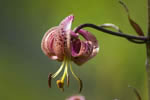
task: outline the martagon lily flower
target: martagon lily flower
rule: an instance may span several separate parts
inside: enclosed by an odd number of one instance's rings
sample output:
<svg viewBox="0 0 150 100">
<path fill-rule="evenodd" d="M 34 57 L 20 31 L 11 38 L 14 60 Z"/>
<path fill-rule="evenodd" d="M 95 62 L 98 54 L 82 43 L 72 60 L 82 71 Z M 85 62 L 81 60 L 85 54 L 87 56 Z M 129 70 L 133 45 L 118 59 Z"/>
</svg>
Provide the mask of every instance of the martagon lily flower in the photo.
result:
<svg viewBox="0 0 150 100">
<path fill-rule="evenodd" d="M 64 92 L 64 83 L 65 77 L 67 80 L 67 86 L 69 86 L 69 74 L 68 72 L 69 68 L 72 74 L 79 83 L 80 85 L 79 90 L 81 93 L 82 87 L 82 82 L 78 76 L 74 73 L 72 68 L 71 61 L 72 61 L 78 65 L 81 65 L 88 61 L 88 60 L 92 58 L 98 53 L 99 49 L 98 42 L 95 36 L 93 35 L 89 32 L 85 30 L 81 29 L 76 33 L 72 30 L 71 29 L 72 23 L 74 19 L 74 17 L 75 16 L 71 15 L 67 17 L 59 24 L 60 25 L 51 28 L 46 32 L 42 40 L 41 45 L 42 51 L 43 51 L 45 55 L 47 55 L 50 59 L 55 60 L 62 62 L 62 63 L 59 69 L 53 74 L 49 74 L 48 81 L 49 87 L 51 87 L 51 79 L 54 78 L 52 79 L 56 78 L 63 69 L 64 67 L 64 72 L 62 76 L 59 80 L 56 81 L 58 88 L 62 89 Z M 84 39 L 85 40 L 81 40 L 79 37 L 80 34 Z"/>
</svg>

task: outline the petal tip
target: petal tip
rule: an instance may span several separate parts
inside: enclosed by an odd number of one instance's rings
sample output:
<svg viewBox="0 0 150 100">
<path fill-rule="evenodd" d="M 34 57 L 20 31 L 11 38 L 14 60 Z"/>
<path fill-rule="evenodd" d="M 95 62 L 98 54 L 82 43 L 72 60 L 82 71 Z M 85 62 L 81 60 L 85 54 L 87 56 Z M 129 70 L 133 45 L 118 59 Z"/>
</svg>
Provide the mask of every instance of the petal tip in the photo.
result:
<svg viewBox="0 0 150 100">
<path fill-rule="evenodd" d="M 71 29 L 72 21 L 73 23 L 74 18 L 73 14 L 72 14 L 68 16 L 60 23 L 60 27 L 61 25 L 64 29 L 66 31 Z"/>
</svg>

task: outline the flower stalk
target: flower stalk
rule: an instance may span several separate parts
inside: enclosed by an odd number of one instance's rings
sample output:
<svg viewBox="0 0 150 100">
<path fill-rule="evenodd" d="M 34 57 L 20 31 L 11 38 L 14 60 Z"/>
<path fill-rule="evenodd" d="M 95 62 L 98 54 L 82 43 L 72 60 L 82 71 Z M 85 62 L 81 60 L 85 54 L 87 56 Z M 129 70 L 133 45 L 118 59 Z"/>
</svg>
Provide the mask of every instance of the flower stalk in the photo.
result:
<svg viewBox="0 0 150 100">
<path fill-rule="evenodd" d="M 100 26 L 98 26 L 94 24 L 86 23 L 87 24 L 82 24 L 78 26 L 75 30 L 75 32 L 77 32 L 81 29 L 86 28 L 84 27 L 89 27 L 103 32 L 107 34 L 109 34 L 121 37 L 125 38 L 129 40 L 131 40 L 131 42 L 138 43 L 138 44 L 142 43 L 146 43 L 149 39 L 147 37 L 143 36 L 136 36 L 127 34 L 120 32 L 115 32 L 107 29 Z"/>
</svg>

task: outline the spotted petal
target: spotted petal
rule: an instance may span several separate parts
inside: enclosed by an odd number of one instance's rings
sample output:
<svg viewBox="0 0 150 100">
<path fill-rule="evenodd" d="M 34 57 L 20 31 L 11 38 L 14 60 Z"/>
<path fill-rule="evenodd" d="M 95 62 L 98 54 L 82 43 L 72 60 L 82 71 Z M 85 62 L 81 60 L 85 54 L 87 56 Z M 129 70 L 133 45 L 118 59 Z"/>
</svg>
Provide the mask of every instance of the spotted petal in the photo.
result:
<svg viewBox="0 0 150 100">
<path fill-rule="evenodd" d="M 85 30 L 79 30 L 81 31 L 77 32 L 85 38 L 85 40 L 75 39 L 72 41 L 71 47 L 72 55 L 72 59 L 76 64 L 80 65 L 84 63 L 95 56 L 98 52 L 99 50 L 98 43 L 95 36 L 93 35 L 89 32 Z"/>
<path fill-rule="evenodd" d="M 99 51 L 99 47 L 98 42 L 96 38 L 96 37 L 86 30 L 81 29 L 81 31 L 80 29 L 78 33 L 82 35 L 87 41 L 91 41 L 93 46 L 93 51 L 91 55 L 90 54 L 90 58 L 93 58 L 95 55 L 96 57 L 96 55 Z"/>
<path fill-rule="evenodd" d="M 67 17 L 60 23 L 59 27 L 60 26 L 62 31 L 63 31 L 65 37 L 64 40 L 64 50 L 65 54 L 69 59 L 71 56 L 70 51 L 71 53 L 70 48 L 71 43 L 70 45 L 71 41 L 71 35 L 75 35 L 76 34 L 71 34 L 72 32 L 71 28 L 73 20 L 74 20 L 74 16 L 72 15 L 71 15 Z"/>
<path fill-rule="evenodd" d="M 48 30 L 45 34 L 42 40 L 41 47 L 43 52 L 50 58 L 54 60 L 63 61 L 64 57 L 64 56 L 69 55 L 70 49 L 70 39 L 72 21 L 73 21 L 74 17 L 75 16 L 71 15 L 67 17 L 59 24 L 59 26 L 54 27 Z"/>
<path fill-rule="evenodd" d="M 58 30 L 58 27 L 54 27 L 52 28 L 47 31 L 42 39 L 41 46 L 42 50 L 44 53 L 46 55 L 52 59 L 55 60 L 59 59 L 58 58 L 55 53 L 53 49 L 54 36 L 55 32 L 56 34 Z"/>
</svg>

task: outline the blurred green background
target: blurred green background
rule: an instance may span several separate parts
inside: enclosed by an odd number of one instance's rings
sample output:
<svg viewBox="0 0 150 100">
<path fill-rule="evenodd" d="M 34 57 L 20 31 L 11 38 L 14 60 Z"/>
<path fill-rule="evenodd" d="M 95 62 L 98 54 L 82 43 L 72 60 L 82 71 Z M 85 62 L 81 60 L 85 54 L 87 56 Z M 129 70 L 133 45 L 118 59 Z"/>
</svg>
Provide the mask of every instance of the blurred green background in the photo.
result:
<svg viewBox="0 0 150 100">
<path fill-rule="evenodd" d="M 69 96 L 76 94 L 78 94 L 78 85 L 77 81 L 73 77 L 71 80 L 70 88 L 65 88 L 65 92 L 61 92 L 56 86 L 55 81 L 53 80 L 51 89 L 48 88 L 47 81 L 47 77 L 49 72 L 55 72 L 59 67 L 61 63 L 56 61 L 53 61 L 43 54 L 40 47 L 41 40 L 45 32 L 50 28 L 59 24 L 59 22 L 67 16 L 71 14 L 75 14 L 75 19 L 73 24 L 73 28 L 80 24 L 87 23 L 93 23 L 99 25 L 105 23 L 112 23 L 117 25 L 126 33 L 136 34 L 129 24 L 126 13 L 122 6 L 118 2 L 118 0 L 1 0 L 0 3 L 0 60 L 0 100 L 64 100 Z M 94 34 L 95 34 L 99 41 L 100 47 L 100 51 L 96 57 L 80 67 L 74 64 L 73 63 L 73 68 L 77 75 L 82 79 L 84 86 L 83 90 L 81 94 L 85 96 L 89 100 L 112 100 L 116 98 L 120 100 L 136 100 L 136 97 L 131 88 L 127 88 L 129 84 L 139 90 L 143 100 L 147 100 L 147 95 L 145 66 L 145 62 L 146 54 L 145 45 L 139 45 L 131 43 L 124 39 L 102 33 L 93 29 L 86 28 Z M 146 33 L 146 23 L 147 19 L 146 12 L 146 0 L 124 0 L 128 7 L 130 11 L 131 16 L 142 28 Z"/>
</svg>

